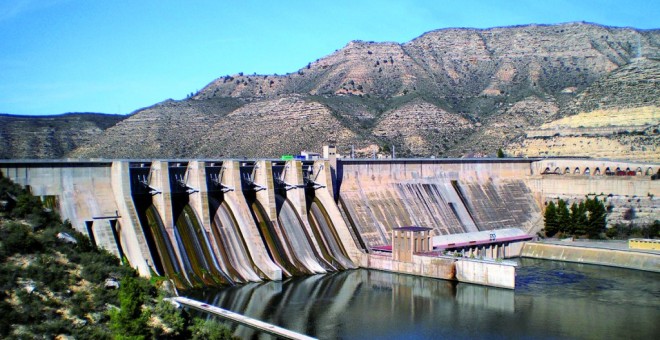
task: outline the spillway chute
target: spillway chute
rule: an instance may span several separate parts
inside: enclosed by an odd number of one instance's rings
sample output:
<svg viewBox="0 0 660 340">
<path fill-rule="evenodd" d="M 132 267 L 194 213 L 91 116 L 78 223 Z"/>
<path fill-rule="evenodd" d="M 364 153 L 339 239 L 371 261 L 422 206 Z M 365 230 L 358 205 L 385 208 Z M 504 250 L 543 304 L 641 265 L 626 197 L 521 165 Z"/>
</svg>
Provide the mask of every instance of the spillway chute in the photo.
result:
<svg viewBox="0 0 660 340">
<path fill-rule="evenodd" d="M 281 195 L 275 195 L 278 210 L 277 221 L 281 227 L 287 243 L 292 251 L 293 255 L 302 266 L 312 273 L 324 273 L 328 271 L 322 266 L 317 258 L 315 253 L 305 232 L 303 224 L 296 212 L 290 201 Z"/>
<path fill-rule="evenodd" d="M 277 266 L 281 268 L 285 277 L 290 277 L 294 275 L 299 275 L 304 274 L 296 264 L 286 244 L 282 235 L 276 230 L 277 226 L 270 222 L 264 209 L 258 201 L 253 199 L 251 203 L 249 203 L 252 216 L 258 228 L 263 241 L 270 257 Z"/>
<path fill-rule="evenodd" d="M 154 265 L 161 273 L 174 281 L 175 286 L 180 289 L 191 286 L 186 274 L 182 270 L 171 242 L 165 229 L 159 214 L 155 206 L 151 205 L 139 215 L 146 233 L 154 261 L 159 260 Z"/>
<path fill-rule="evenodd" d="M 195 277 L 206 285 L 211 285 L 234 284 L 232 280 L 216 266 L 217 265 L 205 234 L 193 209 L 187 203 L 181 209 L 176 220 L 175 226 L 175 230 L 180 238 L 179 246 L 181 255 L 189 277 Z"/>
<path fill-rule="evenodd" d="M 340 240 L 328 215 L 328 214 L 321 203 L 317 198 L 314 197 L 310 199 L 308 217 L 311 225 L 320 244 L 323 244 L 324 250 L 330 258 L 334 261 L 333 265 L 342 269 L 352 269 L 356 268 L 352 261 L 346 256 L 346 252 L 342 245 Z"/>
<path fill-rule="evenodd" d="M 231 273 L 241 281 L 246 282 L 254 282 L 261 281 L 261 277 L 258 273 L 258 268 L 253 264 L 247 251 L 236 220 L 233 215 L 227 203 L 223 201 L 221 202 L 215 199 L 211 198 L 211 205 L 214 212 L 213 219 L 211 223 L 211 230 L 224 260 Z"/>
</svg>

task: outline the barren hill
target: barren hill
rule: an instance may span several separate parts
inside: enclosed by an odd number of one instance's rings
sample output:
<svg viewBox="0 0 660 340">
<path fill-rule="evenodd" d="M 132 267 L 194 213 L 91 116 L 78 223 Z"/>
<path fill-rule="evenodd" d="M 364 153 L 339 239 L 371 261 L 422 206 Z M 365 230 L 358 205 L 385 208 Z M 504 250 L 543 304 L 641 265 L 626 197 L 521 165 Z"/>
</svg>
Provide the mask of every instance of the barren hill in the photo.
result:
<svg viewBox="0 0 660 340">
<path fill-rule="evenodd" d="M 0 158 L 61 158 L 66 156 L 70 151 L 95 139 L 107 128 L 116 124 L 126 117 L 119 115 L 112 115 L 92 113 L 77 113 L 52 116 L 24 116 L 0 115 Z"/>
<path fill-rule="evenodd" d="M 539 126 L 530 126 L 523 135 L 507 145 L 507 150 L 510 154 L 524 156 L 566 156 L 579 155 L 605 158 L 642 160 L 660 162 L 660 61 L 656 59 L 637 58 L 596 81 L 579 95 L 575 104 L 577 114 L 550 121 Z"/>
<path fill-rule="evenodd" d="M 246 156 L 271 157 L 303 150 L 320 150 L 322 143 L 335 140 L 341 153 L 347 153 L 349 148 L 390 150 L 393 145 L 398 156 L 460 156 L 468 154 L 494 154 L 498 148 L 511 146 L 509 154 L 533 155 L 518 147 L 529 131 L 560 118 L 599 109 L 615 110 L 645 107 L 654 112 L 658 111 L 660 94 L 657 83 L 660 52 L 660 30 L 638 30 L 630 28 L 616 28 L 584 23 L 570 23 L 559 25 L 533 25 L 485 29 L 445 29 L 429 32 L 404 44 L 354 41 L 330 55 L 309 63 L 296 72 L 284 75 L 227 75 L 213 81 L 189 99 L 161 103 L 139 111 L 104 132 L 100 137 L 69 154 L 75 157 L 195 157 Z M 658 138 L 651 129 L 644 143 L 658 143 Z M 615 157 L 631 157 L 619 152 Z"/>
</svg>

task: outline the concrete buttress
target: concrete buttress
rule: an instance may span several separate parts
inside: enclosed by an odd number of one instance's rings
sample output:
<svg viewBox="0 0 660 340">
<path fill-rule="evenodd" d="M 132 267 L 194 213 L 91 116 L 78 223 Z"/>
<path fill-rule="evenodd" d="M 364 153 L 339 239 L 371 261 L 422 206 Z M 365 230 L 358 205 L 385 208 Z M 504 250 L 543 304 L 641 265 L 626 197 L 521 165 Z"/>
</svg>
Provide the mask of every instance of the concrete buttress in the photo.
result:
<svg viewBox="0 0 660 340">
<path fill-rule="evenodd" d="M 328 214 L 337 234 L 346 253 L 354 263 L 359 263 L 360 258 L 362 253 L 356 245 L 344 220 L 332 196 L 333 189 L 332 180 L 329 163 L 327 160 L 316 160 L 313 165 L 314 173 L 320 172 L 315 178 L 315 182 L 325 187 L 316 190 L 315 195 L 322 204 Z"/>
<path fill-rule="evenodd" d="M 226 202 L 233 213 L 241 232 L 246 247 L 255 266 L 270 280 L 281 280 L 282 276 L 282 271 L 270 258 L 261 237 L 256 225 L 251 215 L 249 207 L 243 194 L 239 162 L 235 161 L 225 161 L 223 164 L 223 182 L 235 190 L 225 192 L 224 196 Z"/>
<path fill-rule="evenodd" d="M 287 191 L 287 198 L 291 201 L 301 221 L 309 240 L 318 259 L 324 261 L 326 266 L 333 268 L 332 264 L 322 256 L 322 252 L 319 245 L 319 240 L 314 237 L 314 233 L 308 219 L 303 177 L 302 170 L 302 163 L 297 160 L 291 160 L 286 162 L 284 170 L 284 182 L 291 185 L 296 186 L 296 188 Z"/>
<path fill-rule="evenodd" d="M 133 201 L 131 194 L 129 167 L 129 163 L 125 161 L 115 161 L 112 163 L 111 176 L 112 187 L 115 199 L 117 203 L 118 213 L 121 217 L 119 221 L 120 230 L 118 230 L 125 255 L 132 266 L 137 269 L 141 276 L 149 277 L 151 273 L 148 265 L 154 262 L 148 247 Z M 164 275 L 163 272 L 158 274 Z"/>
<path fill-rule="evenodd" d="M 174 232 L 174 220 L 172 202 L 172 197 L 169 174 L 168 162 L 164 161 L 153 161 L 151 165 L 150 181 L 149 185 L 160 192 L 154 195 L 152 201 L 154 205 L 159 213 L 164 226 L 172 245 L 178 261 L 182 269 L 185 267 L 182 261 L 183 257 L 179 248 L 177 239 Z"/>
</svg>

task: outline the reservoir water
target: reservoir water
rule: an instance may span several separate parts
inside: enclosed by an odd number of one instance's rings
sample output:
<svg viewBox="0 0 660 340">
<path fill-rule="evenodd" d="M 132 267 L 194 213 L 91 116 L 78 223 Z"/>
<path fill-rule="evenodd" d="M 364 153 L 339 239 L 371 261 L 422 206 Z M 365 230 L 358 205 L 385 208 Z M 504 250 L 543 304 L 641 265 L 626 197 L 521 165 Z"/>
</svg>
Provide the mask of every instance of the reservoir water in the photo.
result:
<svg viewBox="0 0 660 340">
<path fill-rule="evenodd" d="M 215 290 L 189 292 L 189 297 L 289 329 L 323 339 L 465 339 L 486 338 L 491 339 L 518 338 L 541 339 L 617 339 L 621 338 L 660 339 L 660 273 L 656 273 L 589 265 L 530 259 L 518 259 L 516 290 L 509 290 L 363 269 L 288 279 L 281 282 L 255 283 Z M 228 324 L 240 338 L 269 338 L 246 327 Z"/>
</svg>

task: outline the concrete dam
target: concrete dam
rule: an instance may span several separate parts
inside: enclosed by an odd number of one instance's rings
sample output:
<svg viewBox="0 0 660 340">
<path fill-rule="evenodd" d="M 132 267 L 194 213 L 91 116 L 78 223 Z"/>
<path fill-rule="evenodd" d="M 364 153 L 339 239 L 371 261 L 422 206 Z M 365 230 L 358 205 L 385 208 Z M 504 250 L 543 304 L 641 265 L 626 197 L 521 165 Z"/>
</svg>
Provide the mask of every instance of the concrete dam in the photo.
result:
<svg viewBox="0 0 660 340">
<path fill-rule="evenodd" d="M 371 267 L 373 248 L 392 244 L 392 229 L 407 226 L 430 227 L 434 236 L 516 227 L 532 235 L 543 227 L 542 208 L 547 201 L 559 198 L 579 199 L 587 195 L 600 195 L 611 204 L 614 214 L 635 205 L 639 220 L 652 220 L 660 215 L 657 197 L 660 192 L 660 181 L 653 180 L 660 165 L 587 159 L 478 159 L 469 159 L 315 160 L 64 160 L 51 161 L 0 160 L 0 169 L 3 175 L 24 186 L 71 222 L 75 229 L 90 236 L 93 243 L 126 260 L 144 276 L 167 276 L 180 288 L 227 285 L 338 271 L 360 267 Z"/>
</svg>

